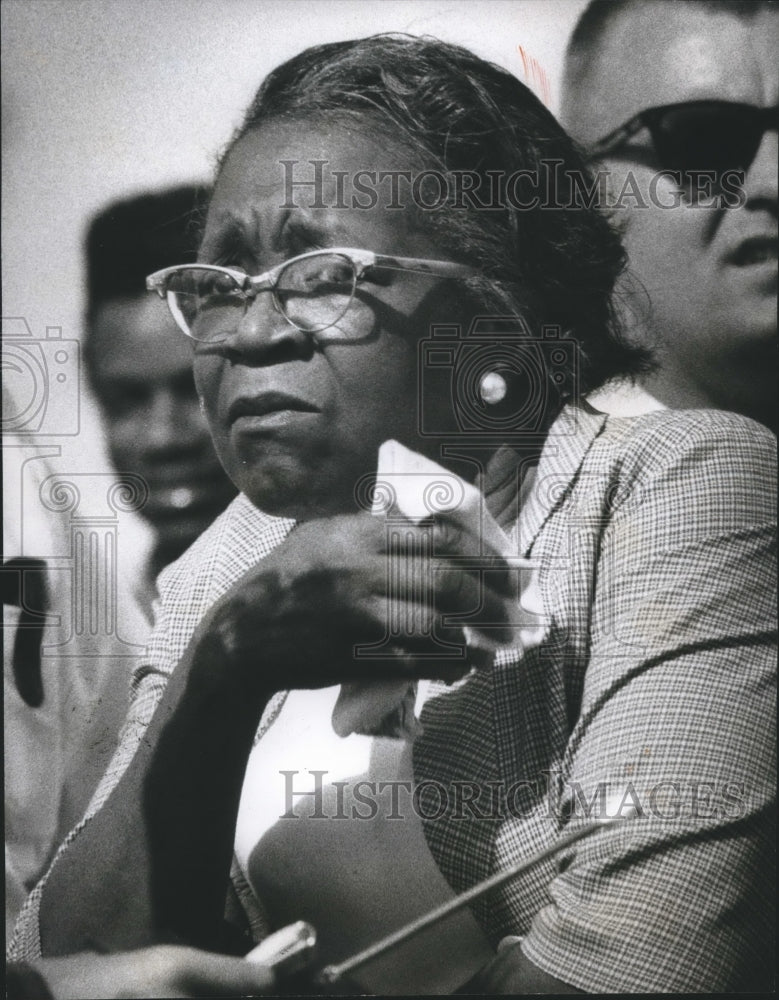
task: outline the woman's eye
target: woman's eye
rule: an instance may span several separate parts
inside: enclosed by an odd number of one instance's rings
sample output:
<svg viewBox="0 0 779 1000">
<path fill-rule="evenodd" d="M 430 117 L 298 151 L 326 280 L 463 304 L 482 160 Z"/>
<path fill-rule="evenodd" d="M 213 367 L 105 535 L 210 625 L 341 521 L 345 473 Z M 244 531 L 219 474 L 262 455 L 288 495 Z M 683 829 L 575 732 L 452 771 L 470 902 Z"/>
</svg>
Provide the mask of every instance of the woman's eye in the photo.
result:
<svg viewBox="0 0 779 1000">
<path fill-rule="evenodd" d="M 353 283 L 353 271 L 350 261 L 337 257 L 325 257 L 313 257 L 293 262 L 280 273 L 277 283 L 277 289 L 282 294 L 298 291 L 319 294 L 351 290 Z"/>
<path fill-rule="evenodd" d="M 322 283 L 335 285 L 342 284 L 350 284 L 352 280 L 352 270 L 348 265 L 337 262 L 335 263 L 327 263 L 310 275 L 314 281 L 318 281 Z"/>
<path fill-rule="evenodd" d="M 197 284 L 197 294 L 203 301 L 220 300 L 241 295 L 241 290 L 235 279 L 228 275 L 216 273 L 203 275 Z"/>
</svg>

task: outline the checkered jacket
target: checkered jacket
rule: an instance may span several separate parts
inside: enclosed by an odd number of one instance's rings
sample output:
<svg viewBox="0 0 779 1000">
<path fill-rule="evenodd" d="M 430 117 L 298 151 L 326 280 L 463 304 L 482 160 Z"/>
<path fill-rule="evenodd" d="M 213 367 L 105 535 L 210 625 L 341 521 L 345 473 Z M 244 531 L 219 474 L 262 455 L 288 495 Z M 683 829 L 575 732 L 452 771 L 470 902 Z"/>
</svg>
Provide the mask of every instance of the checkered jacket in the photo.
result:
<svg viewBox="0 0 779 1000">
<path fill-rule="evenodd" d="M 775 437 L 748 420 L 714 411 L 668 412 L 615 419 L 583 406 L 565 408 L 550 432 L 519 522 L 519 553 L 540 562 L 539 583 L 546 621 L 543 640 L 520 655 L 502 655 L 492 670 L 475 672 L 449 689 L 442 685 L 423 707 L 424 734 L 414 744 L 414 770 L 428 844 L 444 875 L 456 891 L 547 845 L 575 824 L 628 804 L 640 809 L 641 817 L 609 827 L 482 899 L 473 911 L 491 940 L 520 934 L 524 953 L 540 968 L 581 989 L 598 992 L 725 991 L 764 986 L 770 977 L 773 843 L 771 826 L 775 787 Z M 292 523 L 269 518 L 241 497 L 160 580 L 160 615 L 147 664 L 134 677 L 132 705 L 119 751 L 83 822 L 68 838 L 60 854 L 101 806 L 127 764 L 148 723 L 171 671 L 206 609 L 247 569 L 282 540 Z M 39 955 L 38 906 L 45 879 L 30 898 L 18 925 L 11 955 L 17 959 Z"/>
</svg>

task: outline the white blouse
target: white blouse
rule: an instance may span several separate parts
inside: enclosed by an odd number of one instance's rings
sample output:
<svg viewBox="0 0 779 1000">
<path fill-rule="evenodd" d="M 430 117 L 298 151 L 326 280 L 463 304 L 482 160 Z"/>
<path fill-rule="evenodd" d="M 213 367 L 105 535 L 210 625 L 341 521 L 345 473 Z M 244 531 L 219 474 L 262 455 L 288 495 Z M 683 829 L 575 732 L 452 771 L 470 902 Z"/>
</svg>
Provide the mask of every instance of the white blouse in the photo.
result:
<svg viewBox="0 0 779 1000">
<path fill-rule="evenodd" d="M 244 875 L 274 928 L 302 918 L 317 927 L 321 964 L 342 960 L 453 896 L 427 846 L 412 791 L 412 744 L 406 740 L 356 735 L 340 738 L 332 729 L 331 716 L 340 688 L 290 692 L 276 719 L 252 751 L 246 771 L 236 832 L 236 857 Z M 450 993 L 473 975 L 494 953 L 470 912 L 466 908 L 360 969 L 355 981 L 372 992 L 389 994 Z M 417 715 L 432 686 L 423 681 L 417 697 Z"/>
</svg>

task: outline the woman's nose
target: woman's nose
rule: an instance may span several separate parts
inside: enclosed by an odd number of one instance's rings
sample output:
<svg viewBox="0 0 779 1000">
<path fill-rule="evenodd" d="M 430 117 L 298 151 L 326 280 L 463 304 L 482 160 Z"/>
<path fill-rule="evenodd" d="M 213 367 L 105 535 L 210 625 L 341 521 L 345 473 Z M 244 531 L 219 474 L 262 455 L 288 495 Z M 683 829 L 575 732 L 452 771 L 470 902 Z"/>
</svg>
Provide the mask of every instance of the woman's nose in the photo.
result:
<svg viewBox="0 0 779 1000">
<path fill-rule="evenodd" d="M 227 348 L 234 352 L 255 357 L 260 356 L 293 353 L 297 355 L 302 351 L 309 351 L 311 347 L 310 335 L 293 326 L 283 315 L 277 307 L 270 291 L 262 291 L 248 301 L 246 309 L 226 343 Z"/>
</svg>

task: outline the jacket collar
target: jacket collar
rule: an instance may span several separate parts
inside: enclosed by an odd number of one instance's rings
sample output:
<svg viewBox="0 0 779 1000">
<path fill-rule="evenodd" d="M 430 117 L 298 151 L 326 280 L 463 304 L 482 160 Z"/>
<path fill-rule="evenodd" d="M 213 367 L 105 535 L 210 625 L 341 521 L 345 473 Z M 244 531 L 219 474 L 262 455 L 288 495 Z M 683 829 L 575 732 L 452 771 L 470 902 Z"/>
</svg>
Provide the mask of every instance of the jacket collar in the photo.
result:
<svg viewBox="0 0 779 1000">
<path fill-rule="evenodd" d="M 546 439 L 539 464 L 525 500 L 522 504 L 519 518 L 520 552 L 526 559 L 542 527 L 549 517 L 565 500 L 578 475 L 583 462 L 594 442 L 601 432 L 608 418 L 607 414 L 597 411 L 584 400 L 565 406 L 551 427 Z"/>
</svg>

